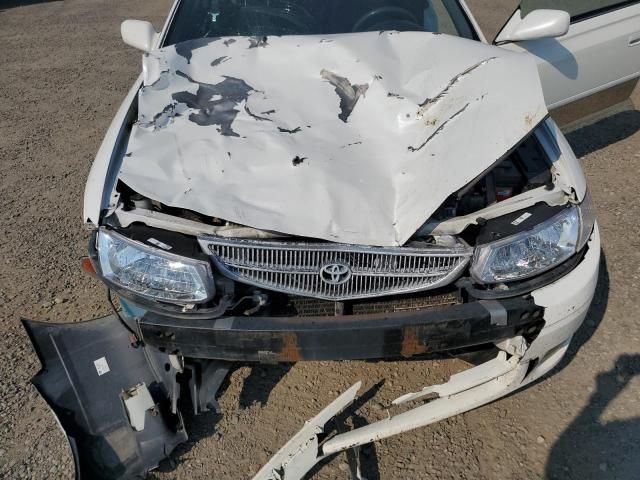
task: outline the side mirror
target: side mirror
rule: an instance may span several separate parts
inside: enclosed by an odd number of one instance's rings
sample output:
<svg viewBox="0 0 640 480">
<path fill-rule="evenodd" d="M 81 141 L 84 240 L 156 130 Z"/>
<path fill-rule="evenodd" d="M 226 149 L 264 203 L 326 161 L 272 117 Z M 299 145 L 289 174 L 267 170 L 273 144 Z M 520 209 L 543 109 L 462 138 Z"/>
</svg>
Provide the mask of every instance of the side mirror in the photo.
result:
<svg viewBox="0 0 640 480">
<path fill-rule="evenodd" d="M 564 35 L 569 31 L 570 25 L 570 16 L 568 12 L 560 10 L 542 9 L 531 11 L 523 20 L 519 9 L 496 39 L 495 43 L 515 42 L 520 41 L 559 37 Z"/>
<path fill-rule="evenodd" d="M 129 45 L 137 49 L 147 52 L 151 51 L 156 45 L 159 35 L 150 22 L 138 20 L 125 20 L 121 25 L 121 35 L 124 42 Z"/>
</svg>

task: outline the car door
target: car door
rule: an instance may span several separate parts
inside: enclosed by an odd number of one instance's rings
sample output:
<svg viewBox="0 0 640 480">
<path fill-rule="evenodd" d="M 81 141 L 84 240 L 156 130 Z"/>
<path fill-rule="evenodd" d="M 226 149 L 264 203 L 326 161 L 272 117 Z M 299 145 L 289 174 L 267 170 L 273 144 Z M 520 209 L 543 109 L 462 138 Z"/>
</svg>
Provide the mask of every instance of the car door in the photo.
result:
<svg viewBox="0 0 640 480">
<path fill-rule="evenodd" d="M 640 75 L 640 0 L 629 1 L 611 0 L 521 0 L 517 10 L 496 38 L 495 43 L 511 50 L 532 53 L 536 58 L 547 105 L 552 110 L 587 97 L 591 99 L 604 92 L 595 103 L 596 111 L 627 98 Z M 513 42 L 504 39 L 504 34 L 514 22 L 519 22 L 533 11 L 541 9 L 566 10 L 572 18 L 568 33 L 560 37 Z"/>
</svg>

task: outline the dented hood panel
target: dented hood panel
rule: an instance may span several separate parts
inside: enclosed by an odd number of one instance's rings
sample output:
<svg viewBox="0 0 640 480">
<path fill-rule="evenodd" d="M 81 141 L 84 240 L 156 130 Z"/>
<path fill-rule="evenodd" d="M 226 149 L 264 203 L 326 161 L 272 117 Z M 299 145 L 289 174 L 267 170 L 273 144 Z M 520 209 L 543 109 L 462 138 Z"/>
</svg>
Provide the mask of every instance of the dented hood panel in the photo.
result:
<svg viewBox="0 0 640 480">
<path fill-rule="evenodd" d="M 455 37 L 418 32 L 373 32 L 327 36 L 301 36 L 257 38 L 238 37 L 196 40 L 155 51 L 144 56 L 144 85 L 139 94 L 139 118 L 131 133 L 128 152 L 123 161 L 120 179 L 135 191 L 168 205 L 184 208 L 251 227 L 345 243 L 385 246 L 403 245 L 452 193 L 466 185 L 513 147 L 547 114 L 535 63 L 529 56 Z"/>
</svg>

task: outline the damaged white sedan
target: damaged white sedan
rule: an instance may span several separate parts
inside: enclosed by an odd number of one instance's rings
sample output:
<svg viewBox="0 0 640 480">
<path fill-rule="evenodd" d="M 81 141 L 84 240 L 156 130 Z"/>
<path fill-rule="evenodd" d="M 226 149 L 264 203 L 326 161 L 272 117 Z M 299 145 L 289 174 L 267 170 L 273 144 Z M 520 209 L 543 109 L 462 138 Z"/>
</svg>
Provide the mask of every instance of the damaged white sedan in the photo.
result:
<svg viewBox="0 0 640 480">
<path fill-rule="evenodd" d="M 640 60 L 631 31 L 639 26 L 640 2 L 555 2 L 566 11 L 539 9 L 550 2 L 524 1 L 492 46 L 487 43 L 462 0 L 205 0 L 176 2 L 161 34 L 145 22 L 127 20 L 121 27 L 124 41 L 144 51 L 142 73 L 115 117 L 92 167 L 85 194 L 84 221 L 93 231 L 85 268 L 105 282 L 110 303 L 114 293 L 123 309 L 106 318 L 66 325 L 24 321 L 44 368 L 33 380 L 69 437 L 79 478 L 131 478 L 146 474 L 187 437 L 178 404 L 181 394 L 197 413 L 217 408 L 216 393 L 234 362 L 426 358 L 440 353 L 474 359 L 477 365 L 441 384 L 396 399 L 396 404 L 427 398 L 425 405 L 346 433 L 331 435 L 326 423 L 356 397 L 357 384 L 311 421 L 255 476 L 259 479 L 299 479 L 325 457 L 468 411 L 522 388 L 557 365 L 590 307 L 599 274 L 600 240 L 585 177 L 569 145 L 547 111 L 630 81 L 640 74 Z M 585 29 L 612 38 L 605 46 L 590 41 Z M 612 65 L 603 70 L 596 57 L 609 54 Z"/>
</svg>

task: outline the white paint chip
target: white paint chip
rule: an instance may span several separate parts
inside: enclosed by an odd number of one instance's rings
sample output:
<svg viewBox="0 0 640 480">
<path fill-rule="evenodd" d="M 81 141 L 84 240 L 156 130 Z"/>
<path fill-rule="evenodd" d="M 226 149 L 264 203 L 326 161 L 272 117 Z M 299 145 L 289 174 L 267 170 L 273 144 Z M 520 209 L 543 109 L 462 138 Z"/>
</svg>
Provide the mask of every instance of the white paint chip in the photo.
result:
<svg viewBox="0 0 640 480">
<path fill-rule="evenodd" d="M 154 238 L 149 238 L 148 240 L 147 238 L 147 242 L 167 251 L 172 249 L 172 247 Z"/>
<path fill-rule="evenodd" d="M 109 366 L 105 357 L 102 357 L 94 361 L 94 365 L 99 376 L 101 376 L 104 374 L 108 373 L 110 370 Z"/>
<path fill-rule="evenodd" d="M 512 225 L 517 226 L 521 224 L 533 215 L 531 214 L 527 212 L 528 213 L 525 213 L 519 217 L 511 223 Z"/>
</svg>

